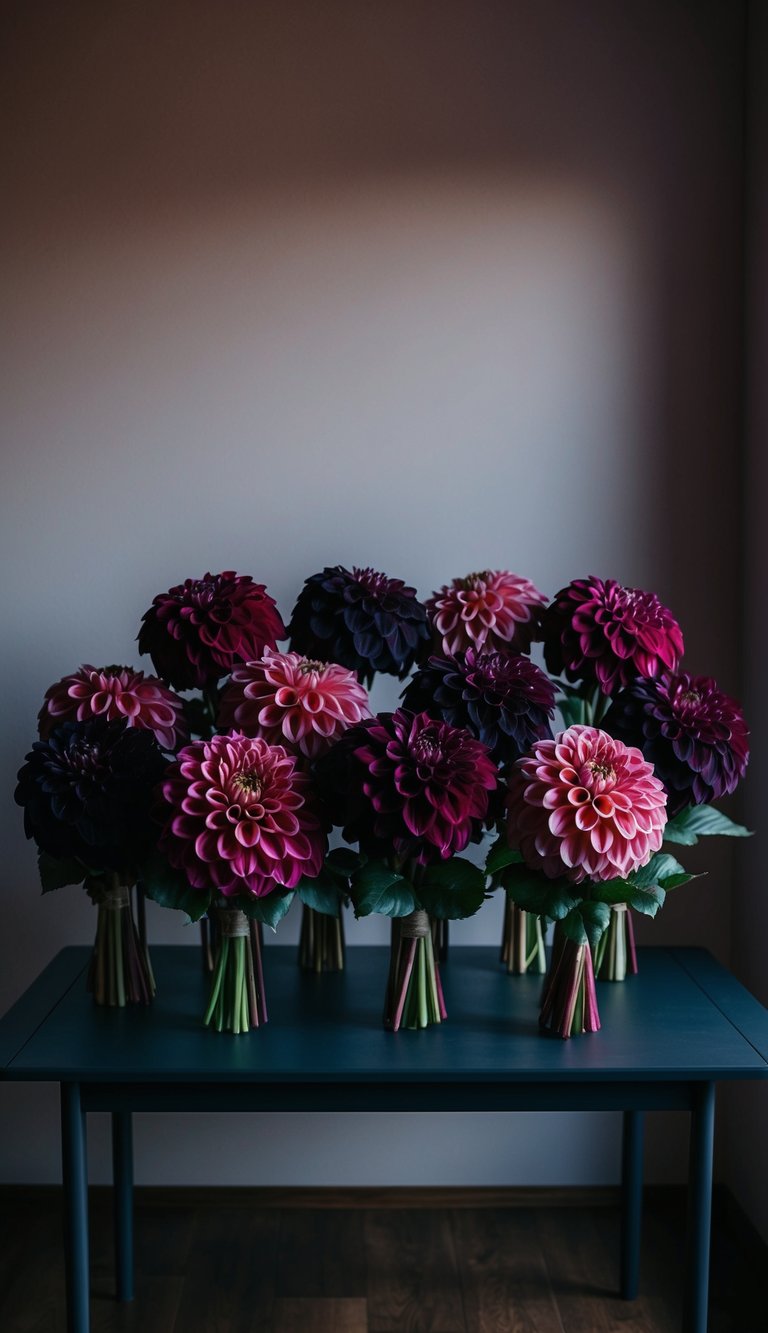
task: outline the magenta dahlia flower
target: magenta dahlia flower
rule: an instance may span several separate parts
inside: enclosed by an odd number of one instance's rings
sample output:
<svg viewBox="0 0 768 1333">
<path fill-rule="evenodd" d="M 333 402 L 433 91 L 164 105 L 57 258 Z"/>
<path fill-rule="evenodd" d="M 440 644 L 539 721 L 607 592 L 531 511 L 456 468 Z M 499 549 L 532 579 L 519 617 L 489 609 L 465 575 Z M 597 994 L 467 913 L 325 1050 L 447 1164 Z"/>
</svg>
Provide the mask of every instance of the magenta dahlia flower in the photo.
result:
<svg viewBox="0 0 768 1333">
<path fill-rule="evenodd" d="M 343 826 L 346 840 L 359 843 L 365 851 L 423 864 L 461 852 L 471 840 L 478 840 L 489 817 L 490 800 L 497 787 L 498 773 L 486 747 L 464 730 L 431 718 L 425 713 L 415 715 L 401 708 L 394 713 L 383 713 L 346 731 L 339 742 L 317 763 L 316 771 L 337 823 Z"/>
<path fill-rule="evenodd" d="M 38 717 L 39 735 L 45 740 L 60 721 L 83 721 L 99 715 L 109 721 L 122 719 L 130 726 L 151 731 L 163 749 L 175 751 L 188 735 L 182 713 L 183 701 L 156 678 L 123 666 L 94 667 L 87 664 L 54 684 L 47 691 Z"/>
<path fill-rule="evenodd" d="M 445 653 L 451 656 L 470 648 L 503 649 L 527 653 L 536 634 L 539 614 L 546 604 L 546 597 L 527 579 L 506 571 L 486 571 L 470 574 L 445 586 L 426 603 L 428 617 Z"/>
<path fill-rule="evenodd" d="M 537 742 L 529 755 L 517 761 L 509 786 L 508 809 L 508 835 L 510 843 L 519 848 L 528 867 L 541 869 L 550 879 L 564 876 L 575 883 L 624 878 L 646 863 L 661 846 L 667 817 L 665 788 L 637 748 L 629 747 L 597 728 L 575 725 L 553 739 Z"/>
<path fill-rule="evenodd" d="M 603 694 L 609 695 L 638 677 L 653 678 L 667 669 L 675 671 L 684 651 L 683 636 L 678 623 L 654 594 L 622 586 L 613 579 L 603 580 L 592 576 L 573 581 L 558 593 L 543 615 L 542 632 L 546 665 L 551 674 L 564 675 L 571 682 L 597 683 Z"/>
<path fill-rule="evenodd" d="M 739 703 L 721 691 L 713 678 L 665 673 L 656 680 L 638 680 L 616 696 L 603 722 L 605 728 L 627 744 L 639 746 L 668 792 L 668 812 L 671 817 L 690 805 L 707 804 L 733 792 L 745 773 L 749 757 L 749 732 Z"/>
<path fill-rule="evenodd" d="M 154 598 L 152 605 L 143 617 L 138 640 L 140 652 L 149 654 L 159 676 L 177 689 L 209 688 L 241 662 L 258 659 L 267 647 L 274 647 L 286 632 L 275 602 L 267 593 L 264 585 L 255 583 L 251 577 L 228 571 L 217 575 L 206 574 L 202 579 L 189 579 Z"/>
<path fill-rule="evenodd" d="M 270 746 L 262 738 L 249 738 L 236 733 L 190 744 L 180 752 L 161 786 L 164 827 L 158 844 L 172 866 L 184 871 L 192 888 L 215 890 L 228 897 L 240 895 L 265 896 L 276 887 L 294 888 L 302 877 L 316 878 L 322 866 L 327 846 L 325 827 L 309 777 L 297 768 L 296 761 L 282 746 Z"/>
<path fill-rule="evenodd" d="M 354 672 L 334 663 L 315 661 L 295 653 L 280 653 L 267 649 L 261 660 L 234 669 L 230 683 L 224 691 L 219 712 L 219 726 L 226 730 L 235 729 L 251 736 L 259 735 L 270 744 L 283 744 L 313 760 L 330 747 L 347 728 L 371 716 L 366 689 L 358 682 Z"/>
</svg>

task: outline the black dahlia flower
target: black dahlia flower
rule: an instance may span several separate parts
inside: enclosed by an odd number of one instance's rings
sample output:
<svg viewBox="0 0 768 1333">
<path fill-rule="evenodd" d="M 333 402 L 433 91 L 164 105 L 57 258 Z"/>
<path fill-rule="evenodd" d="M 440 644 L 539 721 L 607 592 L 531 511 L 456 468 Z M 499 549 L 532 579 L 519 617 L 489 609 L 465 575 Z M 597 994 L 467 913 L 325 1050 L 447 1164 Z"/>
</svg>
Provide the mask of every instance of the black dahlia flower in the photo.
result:
<svg viewBox="0 0 768 1333">
<path fill-rule="evenodd" d="M 604 580 L 592 576 L 573 581 L 558 593 L 543 615 L 541 635 L 547 668 L 554 675 L 564 674 L 569 681 L 597 684 L 603 694 L 610 695 L 639 677 L 654 678 L 666 670 L 676 670 L 683 653 L 683 637 L 679 625 L 654 594 L 622 586 L 612 579 Z"/>
<path fill-rule="evenodd" d="M 720 691 L 714 679 L 683 674 L 665 673 L 656 680 L 638 680 L 617 695 L 603 721 L 604 729 L 627 744 L 638 747 L 651 764 L 668 792 L 668 812 L 671 817 L 689 805 L 707 804 L 733 792 L 745 772 L 749 757 L 749 733 L 739 703 Z"/>
<path fill-rule="evenodd" d="M 404 708 L 442 719 L 455 727 L 463 727 L 488 747 L 495 762 L 509 764 L 528 750 L 534 741 L 552 736 L 549 721 L 554 712 L 555 686 L 527 656 L 494 651 L 482 652 L 471 648 L 454 656 L 432 656 L 407 685 L 402 697 Z"/>
<path fill-rule="evenodd" d="M 357 672 L 361 680 L 369 686 L 377 672 L 404 678 L 415 661 L 419 647 L 430 639 L 426 610 L 418 600 L 414 588 L 374 570 L 337 566 L 326 568 L 307 579 L 298 597 L 288 630 L 291 650 L 311 658 L 334 662 Z"/>
<path fill-rule="evenodd" d="M 92 871 L 124 871 L 137 865 L 150 849 L 157 832 L 152 816 L 153 789 L 164 774 L 166 762 L 151 731 L 129 728 L 124 721 L 96 719 L 79 722 L 63 722 L 53 729 L 47 739 L 35 742 L 18 776 L 15 801 L 24 808 L 25 835 L 35 840 L 40 850 L 58 859 L 78 859 Z"/>
<path fill-rule="evenodd" d="M 450 857 L 481 837 L 489 816 L 490 800 L 498 785 L 498 772 L 485 746 L 466 731 L 431 718 L 401 709 L 393 713 L 383 713 L 346 731 L 340 741 L 316 763 L 317 780 L 327 799 L 334 822 L 342 826 L 346 841 L 359 842 L 363 851 L 424 864 Z"/>
<path fill-rule="evenodd" d="M 143 617 L 138 639 L 139 652 L 148 653 L 159 676 L 176 689 L 209 688 L 239 664 L 260 658 L 266 647 L 274 648 L 286 631 L 274 601 L 267 593 L 264 585 L 255 583 L 251 577 L 229 571 L 216 575 L 207 574 L 201 579 L 189 579 L 154 598 L 152 605 Z"/>
</svg>

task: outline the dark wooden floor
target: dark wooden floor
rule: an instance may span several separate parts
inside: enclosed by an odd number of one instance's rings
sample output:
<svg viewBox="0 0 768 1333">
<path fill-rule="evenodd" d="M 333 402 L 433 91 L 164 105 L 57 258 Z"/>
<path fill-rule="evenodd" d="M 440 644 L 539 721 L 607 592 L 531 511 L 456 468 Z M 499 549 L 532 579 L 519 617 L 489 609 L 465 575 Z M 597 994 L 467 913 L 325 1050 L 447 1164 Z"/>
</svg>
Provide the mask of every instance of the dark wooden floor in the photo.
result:
<svg viewBox="0 0 768 1333">
<path fill-rule="evenodd" d="M 611 1333 L 678 1333 L 684 1209 L 679 1193 L 654 1194 L 646 1205 L 641 1299 L 628 1305 L 617 1298 L 618 1214 L 614 1207 L 352 1208 L 254 1207 L 221 1195 L 139 1198 L 136 1218 L 137 1294 L 133 1305 L 119 1307 L 112 1298 L 112 1236 L 108 1196 L 99 1190 L 91 1206 L 93 1333 L 336 1333 Z M 3 1333 L 64 1333 L 60 1200 L 56 1192 L 41 1192 L 0 1197 L 0 1328 Z M 764 1257 L 727 1218 L 724 1204 L 715 1232 L 709 1333 L 765 1333 L 768 1328 L 768 1272 Z"/>
</svg>

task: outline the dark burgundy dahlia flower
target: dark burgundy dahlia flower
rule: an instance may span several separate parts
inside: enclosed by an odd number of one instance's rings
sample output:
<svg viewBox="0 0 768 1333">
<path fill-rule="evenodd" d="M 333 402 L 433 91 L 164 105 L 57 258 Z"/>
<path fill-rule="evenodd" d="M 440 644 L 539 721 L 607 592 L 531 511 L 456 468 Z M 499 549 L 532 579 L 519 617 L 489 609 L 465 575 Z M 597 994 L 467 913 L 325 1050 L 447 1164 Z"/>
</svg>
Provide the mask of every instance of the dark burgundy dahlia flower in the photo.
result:
<svg viewBox="0 0 768 1333">
<path fill-rule="evenodd" d="M 463 727 L 486 745 L 497 763 L 511 763 L 530 748 L 534 741 L 552 736 L 549 721 L 554 712 L 555 688 L 544 673 L 526 656 L 495 651 L 481 652 L 471 648 L 454 656 L 433 656 L 414 676 L 403 693 L 404 707 L 415 712 L 426 712 L 457 727 Z"/>
<path fill-rule="evenodd" d="M 334 821 L 343 827 L 346 840 L 359 843 L 366 852 L 424 864 L 449 857 L 480 838 L 489 817 L 491 798 L 497 787 L 498 772 L 485 746 L 468 732 L 432 718 L 400 709 L 350 728 L 339 741 L 316 765 L 318 780 L 327 797 Z"/>
<path fill-rule="evenodd" d="M 745 772 L 749 757 L 749 734 L 739 702 L 721 692 L 713 678 L 665 673 L 656 680 L 638 680 L 617 695 L 604 719 L 603 728 L 627 744 L 639 748 L 667 789 L 670 817 L 689 805 L 707 804 L 733 792 Z"/>
<path fill-rule="evenodd" d="M 154 598 L 152 605 L 143 617 L 138 639 L 140 652 L 149 654 L 159 676 L 176 689 L 205 688 L 214 685 L 237 664 L 259 658 L 267 647 L 273 648 L 286 632 L 275 602 L 267 593 L 264 585 L 255 583 L 251 577 L 229 571 L 216 575 L 207 574 L 201 579 L 189 579 Z"/>
<path fill-rule="evenodd" d="M 264 740 L 235 733 L 195 742 L 184 748 L 167 772 L 162 787 L 160 815 L 164 823 L 159 846 L 172 866 L 185 872 L 192 887 L 217 891 L 226 896 L 265 896 L 277 887 L 293 889 L 304 875 L 313 878 L 319 874 L 327 847 L 326 826 L 310 778 L 297 768 L 297 761 L 281 746 L 271 746 Z"/>
<path fill-rule="evenodd" d="M 52 730 L 47 739 L 35 742 L 18 776 L 15 801 L 24 808 L 25 833 L 45 852 L 58 859 L 78 859 L 92 870 L 124 871 L 135 868 L 151 848 L 157 833 L 152 817 L 153 790 L 164 771 L 166 762 L 151 731 L 131 728 L 123 721 L 98 718 L 79 722 L 63 722 Z"/>
<path fill-rule="evenodd" d="M 403 678 L 413 665 L 420 647 L 430 639 L 426 611 L 416 596 L 415 589 L 370 568 L 350 570 L 338 565 L 326 568 L 306 580 L 297 600 L 288 630 L 291 650 L 311 658 L 334 662 L 357 672 L 362 681 L 370 686 L 377 671 Z"/>
<path fill-rule="evenodd" d="M 622 586 L 613 579 L 603 580 L 591 576 L 573 581 L 559 592 L 544 613 L 542 623 L 545 659 L 548 670 L 556 675 L 564 675 L 570 681 L 597 684 L 603 694 L 610 695 L 639 677 L 654 678 L 666 670 L 676 670 L 683 653 L 683 637 L 679 625 L 654 594 Z"/>
</svg>

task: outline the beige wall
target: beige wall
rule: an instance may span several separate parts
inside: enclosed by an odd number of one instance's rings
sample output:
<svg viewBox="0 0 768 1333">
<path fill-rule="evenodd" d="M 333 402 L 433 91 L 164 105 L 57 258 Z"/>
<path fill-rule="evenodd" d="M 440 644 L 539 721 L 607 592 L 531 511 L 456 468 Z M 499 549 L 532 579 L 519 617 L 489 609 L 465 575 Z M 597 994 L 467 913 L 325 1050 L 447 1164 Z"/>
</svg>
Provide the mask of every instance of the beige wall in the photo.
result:
<svg viewBox="0 0 768 1333">
<path fill-rule="evenodd" d="M 477 565 L 511 566 L 549 591 L 590 570 L 658 590 L 686 626 L 690 664 L 737 692 L 740 178 L 741 6 L 728 3 L 358 3 L 275 3 L 18 6 L 4 21 L 3 209 L 0 226 L 3 303 L 2 489 L 5 584 L 3 791 L 10 793 L 45 686 L 81 661 L 134 660 L 137 623 L 153 593 L 188 575 L 230 566 L 265 579 L 287 612 L 303 576 L 326 562 L 371 563 L 416 583 L 422 594 Z M 472 1156 L 399 1152 L 398 1178 L 532 1181 L 608 1179 L 616 1173 L 614 1120 L 561 1122 L 557 1134 L 523 1119 L 512 1150 L 498 1125 Z M 17 810 L 6 796 L 3 813 L 6 878 L 0 1004 L 8 1004 L 60 944 L 90 938 L 92 915 L 75 889 L 41 902 Z M 342 1143 L 329 1121 L 273 1130 L 272 1179 L 370 1180 L 369 1121 Z M 647 938 L 704 944 L 729 958 L 731 861 L 725 849 L 706 858 L 712 874 L 673 899 Z M 55 1177 L 54 1108 L 44 1093 L 5 1089 L 0 1177 L 22 1179 Z M 192 1122 L 170 1152 L 151 1118 L 142 1128 L 138 1167 L 145 1178 L 209 1180 L 211 1134 Z M 656 1137 L 652 1171 L 663 1178 L 680 1174 L 682 1146 L 677 1124 Z M 232 1128 L 232 1169 L 257 1180 L 263 1164 L 249 1149 L 253 1121 Z M 461 939 L 497 941 L 497 903 L 464 928 Z M 180 924 L 153 912 L 153 938 L 177 941 Z M 360 940 L 385 937 L 384 922 L 354 928 Z M 301 1146 L 311 1134 L 323 1153 L 304 1160 Z"/>
</svg>

